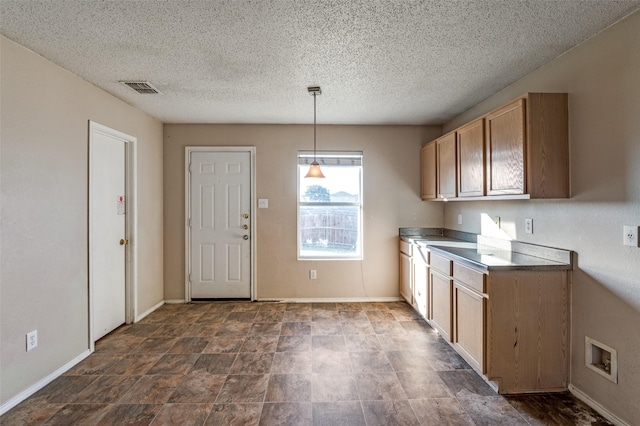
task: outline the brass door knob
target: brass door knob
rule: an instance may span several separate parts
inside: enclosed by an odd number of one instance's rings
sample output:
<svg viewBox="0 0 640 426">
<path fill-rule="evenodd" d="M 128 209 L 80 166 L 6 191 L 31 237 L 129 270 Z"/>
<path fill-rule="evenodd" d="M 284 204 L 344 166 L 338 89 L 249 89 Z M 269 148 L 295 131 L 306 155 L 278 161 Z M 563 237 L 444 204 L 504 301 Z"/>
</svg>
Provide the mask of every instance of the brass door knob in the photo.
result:
<svg viewBox="0 0 640 426">
<path fill-rule="evenodd" d="M 243 238 L 244 240 L 248 240 L 249 238 L 249 236 L 248 235 L 244 235 Z"/>
<path fill-rule="evenodd" d="M 245 213 L 243 216 L 246 220 L 247 219 L 249 218 L 249 215 Z"/>
<path fill-rule="evenodd" d="M 128 244 L 128 240 L 124 239 L 120 239 L 119 244 L 122 245 L 126 245 Z"/>
<path fill-rule="evenodd" d="M 244 228 L 245 230 L 249 228 L 247 224 L 244 224 L 243 226 L 243 230 Z"/>
</svg>

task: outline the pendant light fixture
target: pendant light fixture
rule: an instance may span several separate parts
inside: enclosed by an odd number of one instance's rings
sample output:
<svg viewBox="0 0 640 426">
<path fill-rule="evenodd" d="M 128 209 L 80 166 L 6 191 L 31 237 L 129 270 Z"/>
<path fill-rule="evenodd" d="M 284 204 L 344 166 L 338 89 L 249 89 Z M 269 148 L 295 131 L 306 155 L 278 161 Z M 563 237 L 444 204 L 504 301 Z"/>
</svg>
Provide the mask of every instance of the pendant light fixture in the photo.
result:
<svg viewBox="0 0 640 426">
<path fill-rule="evenodd" d="M 320 87 L 308 87 L 309 94 L 313 96 L 314 102 L 314 122 L 313 126 L 314 134 L 314 156 L 313 161 L 310 166 L 309 170 L 305 177 L 306 178 L 325 178 L 316 159 L 316 97 L 322 93 Z"/>
</svg>

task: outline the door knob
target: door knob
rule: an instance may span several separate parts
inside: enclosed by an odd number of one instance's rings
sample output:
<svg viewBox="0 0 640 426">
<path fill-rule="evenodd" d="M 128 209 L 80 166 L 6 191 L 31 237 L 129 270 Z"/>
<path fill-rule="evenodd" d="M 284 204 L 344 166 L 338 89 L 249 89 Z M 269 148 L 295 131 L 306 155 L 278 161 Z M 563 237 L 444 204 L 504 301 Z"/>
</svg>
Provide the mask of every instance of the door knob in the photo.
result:
<svg viewBox="0 0 640 426">
<path fill-rule="evenodd" d="M 244 240 L 248 240 L 249 238 L 249 236 L 248 235 L 244 235 L 243 238 Z"/>
<path fill-rule="evenodd" d="M 120 239 L 119 244 L 122 245 L 126 245 L 128 244 L 128 240 L 124 239 Z"/>
<path fill-rule="evenodd" d="M 243 213 L 243 217 L 246 219 L 250 218 L 249 217 L 249 215 L 245 213 L 244 215 Z"/>
<path fill-rule="evenodd" d="M 244 224 L 243 227 L 243 229 L 246 229 L 244 230 L 248 229 L 248 225 L 246 224 Z"/>
</svg>

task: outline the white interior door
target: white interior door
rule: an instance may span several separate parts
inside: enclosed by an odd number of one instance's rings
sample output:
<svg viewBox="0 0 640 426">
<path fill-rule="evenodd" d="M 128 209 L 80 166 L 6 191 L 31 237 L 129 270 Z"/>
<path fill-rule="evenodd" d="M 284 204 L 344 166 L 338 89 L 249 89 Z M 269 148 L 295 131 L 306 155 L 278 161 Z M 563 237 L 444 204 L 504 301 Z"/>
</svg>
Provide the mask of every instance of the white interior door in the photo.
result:
<svg viewBox="0 0 640 426">
<path fill-rule="evenodd" d="M 125 171 L 126 157 L 126 142 L 101 132 L 92 130 L 90 145 L 90 274 L 92 293 L 93 341 L 97 340 L 121 325 L 125 322 L 126 250 L 126 204 L 127 200 Z"/>
<path fill-rule="evenodd" d="M 191 151 L 189 161 L 189 236 L 189 267 L 192 299 L 251 298 L 251 234 L 250 230 L 251 184 L 251 153 L 247 151 Z"/>
</svg>

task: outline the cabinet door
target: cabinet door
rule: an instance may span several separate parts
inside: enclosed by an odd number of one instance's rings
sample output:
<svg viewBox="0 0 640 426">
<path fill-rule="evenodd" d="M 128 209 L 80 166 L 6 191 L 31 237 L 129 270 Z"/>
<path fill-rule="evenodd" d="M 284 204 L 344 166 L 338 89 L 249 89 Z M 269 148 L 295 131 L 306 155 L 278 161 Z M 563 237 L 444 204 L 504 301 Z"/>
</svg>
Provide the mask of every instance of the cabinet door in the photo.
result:
<svg viewBox="0 0 640 426">
<path fill-rule="evenodd" d="M 427 315 L 428 288 L 429 268 L 425 257 L 429 254 L 423 249 L 419 249 L 415 255 L 413 261 L 413 276 L 414 280 L 413 293 L 413 304 L 415 309 L 426 319 Z"/>
<path fill-rule="evenodd" d="M 485 195 L 485 168 L 484 159 L 485 151 L 484 137 L 484 119 L 481 118 L 466 125 L 457 130 L 458 197 L 481 196 Z"/>
<path fill-rule="evenodd" d="M 432 142 L 422 147 L 421 152 L 421 198 L 424 200 L 437 199 L 437 190 L 436 143 Z"/>
<path fill-rule="evenodd" d="M 412 258 L 404 253 L 400 253 L 400 294 L 408 303 L 412 304 Z"/>
<path fill-rule="evenodd" d="M 437 172 L 438 198 L 455 198 L 457 195 L 456 148 L 456 133 L 453 132 L 437 140 Z"/>
<path fill-rule="evenodd" d="M 483 296 L 470 289 L 456 282 L 454 285 L 454 299 L 453 308 L 454 327 L 453 340 L 454 346 L 458 351 L 470 364 L 473 368 L 482 373 L 486 373 L 485 362 L 485 344 L 486 340 L 485 327 L 486 322 L 485 318 L 486 304 Z"/>
<path fill-rule="evenodd" d="M 487 164 L 486 181 L 488 195 L 515 194 L 526 194 L 525 181 L 525 99 L 518 100 L 501 108 L 486 116 L 486 160 Z"/>
<path fill-rule="evenodd" d="M 451 341 L 452 308 L 452 282 L 449 277 L 446 277 L 430 269 L 430 309 L 429 313 L 431 325 L 437 329 L 445 340 Z"/>
</svg>

